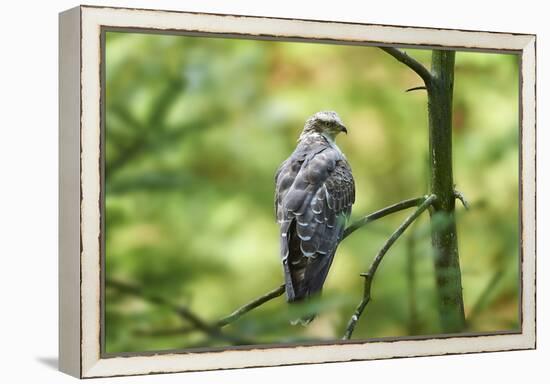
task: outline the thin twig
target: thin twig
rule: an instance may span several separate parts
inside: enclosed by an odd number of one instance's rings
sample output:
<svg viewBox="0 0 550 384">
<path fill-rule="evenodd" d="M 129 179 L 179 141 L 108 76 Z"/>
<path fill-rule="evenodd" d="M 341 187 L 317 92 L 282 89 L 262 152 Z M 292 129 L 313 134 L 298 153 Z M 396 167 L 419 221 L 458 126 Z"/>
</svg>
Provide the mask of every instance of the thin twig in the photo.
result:
<svg viewBox="0 0 550 384">
<path fill-rule="evenodd" d="M 233 322 L 238 319 L 243 315 L 248 312 L 269 301 L 273 299 L 282 295 L 285 291 L 285 285 L 283 284 L 278 287 L 267 293 L 255 299 L 234 311 L 229 315 L 219 320 L 215 324 L 219 327 L 223 327 Z"/>
<path fill-rule="evenodd" d="M 361 276 L 365 278 L 364 285 L 364 290 L 363 297 L 347 325 L 343 339 L 346 340 L 350 339 L 357 323 L 364 310 L 371 298 L 371 287 L 373 278 L 381 261 L 387 252 L 395 242 L 405 231 L 411 223 L 415 220 L 429 207 L 433 204 L 437 197 L 433 194 L 424 199 L 423 203 L 409 216 L 405 220 L 386 241 L 374 259 L 367 273 L 362 273 Z"/>
<path fill-rule="evenodd" d="M 345 230 L 341 241 L 342 241 L 356 230 L 369 223 L 383 217 L 396 212 L 410 208 L 418 206 L 423 203 L 426 199 L 426 197 L 420 197 L 402 201 L 397 203 L 381 209 L 362 218 L 349 225 Z"/>
<path fill-rule="evenodd" d="M 424 86 L 416 86 L 418 87 L 414 87 L 406 89 L 405 92 L 409 92 L 419 90 L 426 90 L 428 89 Z"/>
<path fill-rule="evenodd" d="M 463 194 L 459 191 L 455 189 L 454 191 L 454 195 L 456 199 L 460 200 L 466 210 L 468 210 L 470 209 L 470 205 L 469 203 Z"/>
<path fill-rule="evenodd" d="M 431 85 L 433 77 L 429 70 L 422 64 L 410 56 L 405 52 L 399 49 L 392 47 L 379 47 L 384 51 L 389 54 L 402 63 L 406 65 L 419 75 L 424 81 L 427 86 Z"/>
</svg>

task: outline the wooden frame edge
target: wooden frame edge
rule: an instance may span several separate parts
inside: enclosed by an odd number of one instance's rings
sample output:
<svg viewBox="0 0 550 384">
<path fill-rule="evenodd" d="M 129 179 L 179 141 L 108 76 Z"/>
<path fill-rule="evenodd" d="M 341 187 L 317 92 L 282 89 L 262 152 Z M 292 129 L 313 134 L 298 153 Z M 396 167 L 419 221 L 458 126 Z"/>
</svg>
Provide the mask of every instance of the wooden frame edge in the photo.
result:
<svg viewBox="0 0 550 384">
<path fill-rule="evenodd" d="M 80 36 L 80 7 L 76 7 L 59 14 L 59 175 L 59 256 L 58 261 L 59 281 L 59 370 L 75 377 L 81 377 L 81 354 L 80 273 L 80 198 L 80 116 L 81 108 L 80 69 L 81 65 L 80 54 L 81 45 Z"/>
</svg>

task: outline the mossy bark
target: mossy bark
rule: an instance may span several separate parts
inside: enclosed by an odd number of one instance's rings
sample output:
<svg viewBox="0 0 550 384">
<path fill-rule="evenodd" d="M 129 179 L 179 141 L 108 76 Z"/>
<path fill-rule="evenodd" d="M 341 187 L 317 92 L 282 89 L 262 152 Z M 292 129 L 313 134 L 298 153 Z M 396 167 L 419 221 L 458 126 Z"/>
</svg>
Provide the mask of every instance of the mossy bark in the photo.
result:
<svg viewBox="0 0 550 384">
<path fill-rule="evenodd" d="M 455 51 L 439 50 L 434 50 L 432 54 L 432 78 L 427 87 L 428 95 L 429 129 L 429 142 L 431 177 L 430 183 L 431 191 L 437 198 L 431 211 L 432 219 L 431 235 L 434 257 L 434 264 L 440 316 L 442 331 L 446 333 L 454 333 L 463 331 L 466 325 L 465 318 L 463 300 L 455 215 L 455 192 L 453 178 L 452 153 L 452 111 Z"/>
</svg>

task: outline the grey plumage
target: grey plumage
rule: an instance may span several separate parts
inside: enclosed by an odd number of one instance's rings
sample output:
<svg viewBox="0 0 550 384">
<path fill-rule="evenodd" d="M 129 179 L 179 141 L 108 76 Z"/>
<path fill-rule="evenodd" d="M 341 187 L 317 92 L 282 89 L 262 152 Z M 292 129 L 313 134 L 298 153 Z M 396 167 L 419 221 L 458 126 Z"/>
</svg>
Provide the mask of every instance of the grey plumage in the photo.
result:
<svg viewBox="0 0 550 384">
<path fill-rule="evenodd" d="M 333 141 L 339 132 L 348 132 L 336 113 L 324 111 L 317 113 L 307 120 L 295 151 L 281 164 L 276 174 L 275 208 L 280 229 L 280 248 L 286 287 L 287 301 L 292 302 L 301 300 L 317 293 L 321 290 L 332 262 L 337 246 L 342 236 L 355 199 L 355 186 L 350 166 L 343 154 Z"/>
</svg>

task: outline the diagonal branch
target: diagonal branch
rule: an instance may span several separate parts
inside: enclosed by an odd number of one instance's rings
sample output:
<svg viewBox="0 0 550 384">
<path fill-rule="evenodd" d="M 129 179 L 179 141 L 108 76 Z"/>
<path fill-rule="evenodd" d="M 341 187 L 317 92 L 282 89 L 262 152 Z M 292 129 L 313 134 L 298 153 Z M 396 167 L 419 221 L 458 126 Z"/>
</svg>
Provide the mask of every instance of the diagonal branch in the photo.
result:
<svg viewBox="0 0 550 384">
<path fill-rule="evenodd" d="M 219 327 L 223 327 L 233 322 L 241 317 L 241 316 L 250 311 L 277 297 L 281 296 L 285 291 L 285 284 L 280 285 L 280 286 L 248 303 L 234 311 L 229 315 L 219 320 L 215 324 Z"/>
<path fill-rule="evenodd" d="M 364 283 L 364 290 L 363 297 L 347 325 L 343 340 L 347 340 L 351 338 L 356 325 L 365 308 L 370 301 L 371 297 L 371 289 L 372 281 L 379 265 L 387 252 L 395 242 L 416 219 L 427 209 L 433 204 L 437 197 L 432 194 L 424 199 L 423 203 L 409 216 L 405 220 L 386 241 L 374 259 L 367 273 L 362 273 L 361 276 L 365 278 Z"/>
<path fill-rule="evenodd" d="M 138 286 L 112 279 L 108 279 L 104 282 L 106 286 L 116 289 L 121 292 L 138 297 L 151 303 L 171 309 L 190 324 L 194 328 L 201 331 L 213 338 L 229 341 L 238 344 L 249 344 L 249 341 L 233 336 L 222 333 L 218 326 L 210 324 L 191 311 L 188 307 L 176 305 L 160 296 L 154 295 L 147 292 Z"/>
<path fill-rule="evenodd" d="M 116 280 L 110 279 L 106 281 L 106 285 L 125 293 L 140 297 L 145 300 L 158 305 L 168 307 L 189 323 L 184 326 L 170 329 L 147 331 L 149 330 L 138 330 L 135 334 L 154 336 L 163 336 L 188 333 L 198 330 L 215 338 L 229 340 L 241 344 L 244 341 L 221 333 L 221 328 L 234 322 L 247 313 L 264 304 L 284 294 L 285 290 L 285 284 L 281 285 L 274 289 L 238 308 L 228 315 L 214 322 L 206 322 L 192 312 L 186 307 L 178 306 L 161 297 L 149 294 L 139 287 Z M 342 241 L 354 232 L 369 223 L 393 213 L 410 208 L 420 206 L 426 202 L 427 197 L 420 197 L 402 201 L 379 210 L 364 217 L 356 221 L 347 227 L 341 240 Z"/>
<path fill-rule="evenodd" d="M 164 306 L 172 310 L 187 321 L 190 324 L 176 328 L 150 331 L 146 330 L 137 330 L 136 335 L 157 336 L 163 336 L 188 333 L 198 330 L 214 337 L 228 339 L 228 335 L 222 335 L 218 329 L 230 324 L 235 321 L 248 312 L 264 304 L 269 301 L 282 295 L 285 291 L 285 285 L 283 284 L 263 295 L 242 306 L 231 313 L 215 322 L 210 324 L 201 319 L 186 307 L 178 306 L 158 296 L 148 294 L 139 287 L 116 280 L 110 279 L 106 281 L 106 285 L 125 293 L 134 295 L 146 300 L 154 304 Z M 231 338 L 232 341 L 243 341 L 233 338 Z"/>
<path fill-rule="evenodd" d="M 344 232 L 343 236 L 341 240 L 342 241 L 356 230 L 369 223 L 376 220 L 393 213 L 410 208 L 418 206 L 425 202 L 426 197 L 421 197 L 417 198 L 414 198 L 402 201 L 387 207 L 383 208 L 360 219 L 356 221 L 347 227 Z"/>
<path fill-rule="evenodd" d="M 392 47 L 379 47 L 384 51 L 392 56 L 400 62 L 406 65 L 419 75 L 424 81 L 427 87 L 431 85 L 433 76 L 427 68 L 422 64 L 412 57 L 408 55 L 405 51 Z"/>
</svg>

